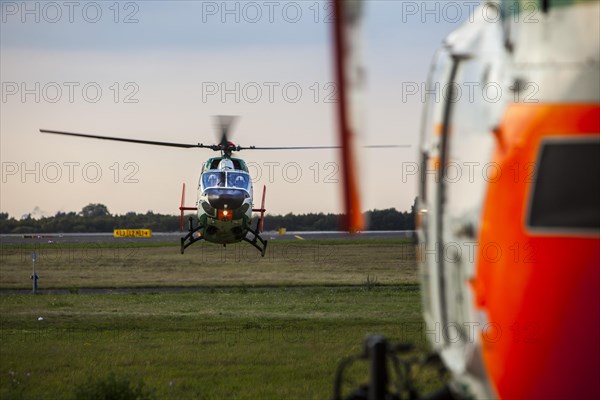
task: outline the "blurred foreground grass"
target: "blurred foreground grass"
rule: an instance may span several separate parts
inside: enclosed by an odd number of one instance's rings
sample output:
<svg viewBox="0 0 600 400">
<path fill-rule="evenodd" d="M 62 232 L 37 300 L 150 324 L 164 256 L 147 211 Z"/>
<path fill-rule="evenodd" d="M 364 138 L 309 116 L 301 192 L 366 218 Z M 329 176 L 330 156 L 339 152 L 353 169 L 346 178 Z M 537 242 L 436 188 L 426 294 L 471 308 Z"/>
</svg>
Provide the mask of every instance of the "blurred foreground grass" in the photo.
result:
<svg viewBox="0 0 600 400">
<path fill-rule="evenodd" d="M 226 398 L 247 399 L 325 399 L 330 397 L 335 369 L 341 357 L 360 352 L 363 337 L 369 333 L 381 333 L 392 339 L 416 343 L 421 354 L 426 349 L 421 324 L 419 292 L 416 284 L 390 287 L 358 288 L 308 288 L 216 289 L 202 292 L 84 295 L 5 295 L 0 298 L 1 323 L 0 376 L 0 397 L 34 399 L 72 398 L 75 388 L 91 376 L 104 376 L 110 373 L 137 381 L 141 380 L 161 398 L 218 399 Z M 440 379 L 433 370 L 424 370 L 417 375 L 419 387 L 429 390 L 440 385 Z M 355 388 L 366 376 L 366 364 L 358 364 L 352 369 L 346 388 Z"/>
<path fill-rule="evenodd" d="M 289 243 L 270 243 L 270 253 L 263 259 L 242 249 L 228 246 L 225 253 L 217 246 L 193 249 L 182 256 L 174 246 L 120 247 L 98 246 L 104 251 L 87 260 L 67 255 L 90 247 L 83 245 L 64 246 L 61 254 L 52 259 L 49 252 L 39 263 L 40 287 L 45 288 L 198 286 L 204 289 L 179 292 L 151 292 L 122 294 L 2 295 L 0 301 L 0 398 L 43 399 L 74 398 L 75 389 L 94 377 L 114 376 L 142 383 L 160 399 L 328 399 L 331 395 L 335 370 L 341 358 L 361 351 L 362 341 L 367 334 L 380 333 L 393 340 L 417 344 L 416 356 L 427 352 L 420 308 L 420 297 L 412 245 L 399 241 L 372 241 L 349 243 L 299 241 Z M 30 248 L 3 250 L 0 280 L 2 288 L 30 288 Z M 440 386 L 442 380 L 434 369 L 423 368 L 417 375 L 418 387 L 427 391 Z M 344 387 L 354 388 L 367 377 L 366 363 L 359 363 L 351 369 Z"/>
</svg>

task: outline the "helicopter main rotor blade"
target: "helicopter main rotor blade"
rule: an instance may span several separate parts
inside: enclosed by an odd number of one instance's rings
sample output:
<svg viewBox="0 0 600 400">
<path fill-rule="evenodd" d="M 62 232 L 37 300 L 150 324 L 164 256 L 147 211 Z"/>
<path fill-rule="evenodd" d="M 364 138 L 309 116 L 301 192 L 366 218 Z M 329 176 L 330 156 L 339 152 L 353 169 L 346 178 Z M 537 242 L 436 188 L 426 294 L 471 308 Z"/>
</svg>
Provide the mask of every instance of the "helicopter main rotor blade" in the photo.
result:
<svg viewBox="0 0 600 400">
<path fill-rule="evenodd" d="M 248 147 L 240 147 L 239 150 L 301 150 L 324 149 L 340 149 L 342 146 L 295 146 L 273 147 L 265 147 L 252 146 Z M 362 147 L 366 148 L 407 148 L 412 147 L 409 145 L 368 145 Z"/>
<path fill-rule="evenodd" d="M 96 139 L 116 141 L 134 143 L 152 145 L 172 147 L 183 148 L 211 148 L 214 146 L 210 146 L 199 144 L 190 144 L 167 142 L 152 141 L 144 140 L 113 137 L 93 135 L 60 131 L 41 129 L 40 130 L 41 133 L 45 133 L 62 135 L 80 137 Z"/>
<path fill-rule="evenodd" d="M 70 132 L 43 129 L 39 129 L 41 133 L 53 134 L 86 138 L 106 140 L 133 143 L 151 145 L 182 148 L 205 148 L 217 151 L 221 151 L 228 150 L 232 151 L 251 150 L 302 150 L 325 149 L 338 149 L 342 146 L 273 146 L 263 147 L 251 146 L 247 147 L 230 145 L 228 143 L 216 145 L 192 144 L 178 143 L 124 138 L 94 135 Z M 369 145 L 364 148 L 405 148 L 410 147 L 410 145 Z"/>
<path fill-rule="evenodd" d="M 413 147 L 410 145 L 367 145 L 362 147 L 366 148 L 408 148 Z"/>
<path fill-rule="evenodd" d="M 223 115 L 213 116 L 216 125 L 221 135 L 220 140 L 220 146 L 227 147 L 229 140 L 229 133 L 238 118 L 238 116 Z"/>
</svg>

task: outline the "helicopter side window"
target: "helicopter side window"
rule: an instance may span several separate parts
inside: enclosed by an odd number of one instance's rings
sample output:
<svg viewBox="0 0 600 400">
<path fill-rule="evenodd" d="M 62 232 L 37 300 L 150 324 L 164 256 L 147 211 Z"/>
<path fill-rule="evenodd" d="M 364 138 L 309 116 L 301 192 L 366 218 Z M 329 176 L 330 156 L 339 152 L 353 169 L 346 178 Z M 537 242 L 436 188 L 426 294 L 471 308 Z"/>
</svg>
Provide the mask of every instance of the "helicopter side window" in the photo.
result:
<svg viewBox="0 0 600 400">
<path fill-rule="evenodd" d="M 202 175 L 203 188 L 220 187 L 224 186 L 225 181 L 223 172 L 208 172 Z"/>
</svg>

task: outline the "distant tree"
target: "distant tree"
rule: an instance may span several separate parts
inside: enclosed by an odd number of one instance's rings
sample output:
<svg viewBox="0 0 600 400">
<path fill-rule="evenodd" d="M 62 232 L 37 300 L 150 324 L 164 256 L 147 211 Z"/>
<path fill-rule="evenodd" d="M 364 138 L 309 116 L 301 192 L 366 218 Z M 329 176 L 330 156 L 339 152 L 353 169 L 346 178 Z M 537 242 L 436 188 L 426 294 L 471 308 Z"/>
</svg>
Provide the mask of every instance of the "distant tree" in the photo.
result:
<svg viewBox="0 0 600 400">
<path fill-rule="evenodd" d="M 156 232 L 167 232 L 179 230 L 179 216 L 157 214 L 151 211 L 141 214 L 129 212 L 123 215 L 111 215 L 105 205 L 99 204 L 88 204 L 80 213 L 70 212 L 57 212 L 55 216 L 33 219 L 30 214 L 26 214 L 19 220 L 10 217 L 5 213 L 0 213 L 0 233 L 9 233 L 100 232 L 109 232 L 117 228 L 144 228 L 151 229 Z M 285 215 L 265 215 L 264 230 L 276 230 L 280 228 L 285 228 L 289 231 L 330 231 L 339 229 L 341 215 L 320 213 L 304 214 L 295 214 L 289 213 Z M 414 205 L 410 212 L 400 212 L 395 209 L 373 210 L 365 213 L 368 221 L 370 230 L 414 230 Z M 251 225 L 256 227 L 256 215 Z"/>
<path fill-rule="evenodd" d="M 90 204 L 82 208 L 81 215 L 84 217 L 97 217 L 110 216 L 108 209 L 105 205 L 101 204 Z"/>
</svg>

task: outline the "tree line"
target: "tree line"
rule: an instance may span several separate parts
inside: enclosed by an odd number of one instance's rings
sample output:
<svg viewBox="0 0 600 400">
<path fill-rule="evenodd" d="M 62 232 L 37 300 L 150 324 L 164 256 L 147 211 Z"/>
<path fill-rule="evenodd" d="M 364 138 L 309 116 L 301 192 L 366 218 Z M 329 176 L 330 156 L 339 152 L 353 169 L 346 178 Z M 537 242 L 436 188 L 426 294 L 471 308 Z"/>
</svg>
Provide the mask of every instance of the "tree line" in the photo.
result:
<svg viewBox="0 0 600 400">
<path fill-rule="evenodd" d="M 129 212 L 123 215 L 112 215 L 104 204 L 89 204 L 79 212 L 59 212 L 54 216 L 35 219 L 29 214 L 18 220 L 10 217 L 7 213 L 0 213 L 0 233 L 7 234 L 56 233 L 90 233 L 111 232 L 115 229 L 150 229 L 156 232 L 167 232 L 179 230 L 180 221 L 179 216 L 159 214 L 149 211 L 144 214 Z M 285 215 L 265 215 L 264 229 L 268 231 L 284 228 L 290 231 L 331 231 L 339 229 L 340 214 L 322 213 L 295 214 L 289 213 Z M 365 215 L 370 230 L 414 230 L 414 208 L 409 212 L 401 212 L 391 207 L 390 209 L 367 211 Z"/>
</svg>

